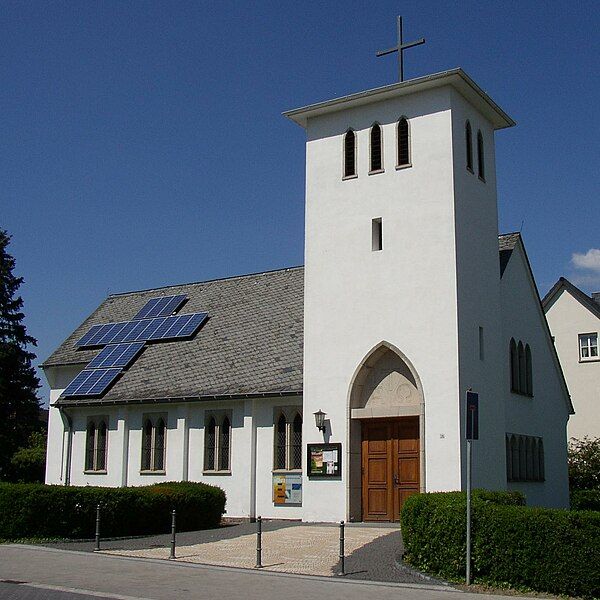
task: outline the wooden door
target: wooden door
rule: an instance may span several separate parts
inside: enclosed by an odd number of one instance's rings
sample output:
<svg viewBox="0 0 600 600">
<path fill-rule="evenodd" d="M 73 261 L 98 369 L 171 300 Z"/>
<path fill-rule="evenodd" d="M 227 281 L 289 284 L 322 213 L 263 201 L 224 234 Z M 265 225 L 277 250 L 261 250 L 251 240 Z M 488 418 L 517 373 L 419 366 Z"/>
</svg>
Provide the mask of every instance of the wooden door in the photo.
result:
<svg viewBox="0 0 600 600">
<path fill-rule="evenodd" d="M 363 421 L 362 428 L 362 512 L 364 521 L 398 521 L 402 504 L 407 497 L 419 491 L 420 480 L 419 447 L 419 417 L 405 417 L 392 420 L 387 419 Z"/>
</svg>

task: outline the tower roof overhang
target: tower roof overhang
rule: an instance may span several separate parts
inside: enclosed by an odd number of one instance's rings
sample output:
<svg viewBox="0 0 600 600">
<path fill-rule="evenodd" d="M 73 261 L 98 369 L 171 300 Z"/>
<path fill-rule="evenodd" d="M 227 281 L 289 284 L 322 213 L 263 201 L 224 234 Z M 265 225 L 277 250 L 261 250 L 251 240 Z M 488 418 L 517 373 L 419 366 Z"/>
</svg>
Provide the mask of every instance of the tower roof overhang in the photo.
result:
<svg viewBox="0 0 600 600">
<path fill-rule="evenodd" d="M 451 86 L 482 113 L 492 124 L 495 130 L 511 127 L 515 125 L 515 121 L 496 104 L 488 94 L 484 91 L 460 68 L 454 69 L 364 91 L 295 109 L 283 112 L 283 115 L 306 129 L 308 119 L 319 116 L 380 101 L 420 92 L 425 90 L 447 86 Z"/>
</svg>

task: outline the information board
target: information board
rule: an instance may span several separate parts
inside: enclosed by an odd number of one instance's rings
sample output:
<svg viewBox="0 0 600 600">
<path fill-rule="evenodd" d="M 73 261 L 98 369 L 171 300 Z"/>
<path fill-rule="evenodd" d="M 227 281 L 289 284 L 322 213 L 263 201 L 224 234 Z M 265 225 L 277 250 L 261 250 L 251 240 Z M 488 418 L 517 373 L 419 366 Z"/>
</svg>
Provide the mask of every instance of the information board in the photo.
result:
<svg viewBox="0 0 600 600">
<path fill-rule="evenodd" d="M 297 473 L 277 474 L 273 472 L 273 501 L 275 505 L 290 504 L 301 505 L 302 501 L 302 473 Z"/>
<path fill-rule="evenodd" d="M 342 447 L 341 443 L 324 443 L 322 444 L 308 444 L 307 467 L 309 477 L 332 478 L 341 477 L 342 457 Z"/>
</svg>

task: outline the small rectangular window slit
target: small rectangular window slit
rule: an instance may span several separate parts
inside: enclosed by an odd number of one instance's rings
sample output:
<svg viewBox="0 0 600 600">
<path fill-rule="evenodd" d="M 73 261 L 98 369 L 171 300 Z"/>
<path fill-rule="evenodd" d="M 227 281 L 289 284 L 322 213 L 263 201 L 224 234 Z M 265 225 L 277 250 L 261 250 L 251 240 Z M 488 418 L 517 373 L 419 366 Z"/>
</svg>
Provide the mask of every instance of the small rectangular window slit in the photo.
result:
<svg viewBox="0 0 600 600">
<path fill-rule="evenodd" d="M 372 220 L 372 251 L 378 251 L 382 250 L 383 246 L 382 241 L 382 218 L 376 218 Z"/>
<path fill-rule="evenodd" d="M 483 327 L 480 326 L 478 331 L 479 335 L 478 337 L 479 347 L 479 359 L 483 361 L 484 359 L 484 332 Z"/>
</svg>

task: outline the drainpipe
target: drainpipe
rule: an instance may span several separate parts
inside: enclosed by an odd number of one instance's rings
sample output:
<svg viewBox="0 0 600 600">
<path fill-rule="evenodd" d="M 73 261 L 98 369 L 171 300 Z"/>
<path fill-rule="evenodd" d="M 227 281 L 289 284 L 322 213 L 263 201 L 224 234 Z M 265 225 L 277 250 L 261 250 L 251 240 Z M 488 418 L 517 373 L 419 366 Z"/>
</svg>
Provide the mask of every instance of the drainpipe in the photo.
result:
<svg viewBox="0 0 600 600">
<path fill-rule="evenodd" d="M 250 484 L 250 508 L 249 512 L 250 522 L 256 522 L 256 499 L 257 491 L 256 487 L 257 465 L 257 433 L 256 410 L 256 400 L 252 399 L 249 404 L 251 408 L 251 453 Z"/>
<path fill-rule="evenodd" d="M 66 419 L 68 428 L 67 431 L 67 442 L 66 459 L 65 476 L 64 485 L 69 487 L 70 483 L 71 468 L 72 446 L 73 422 L 71 417 L 63 407 L 59 407 L 60 412 L 62 416 Z"/>
</svg>

